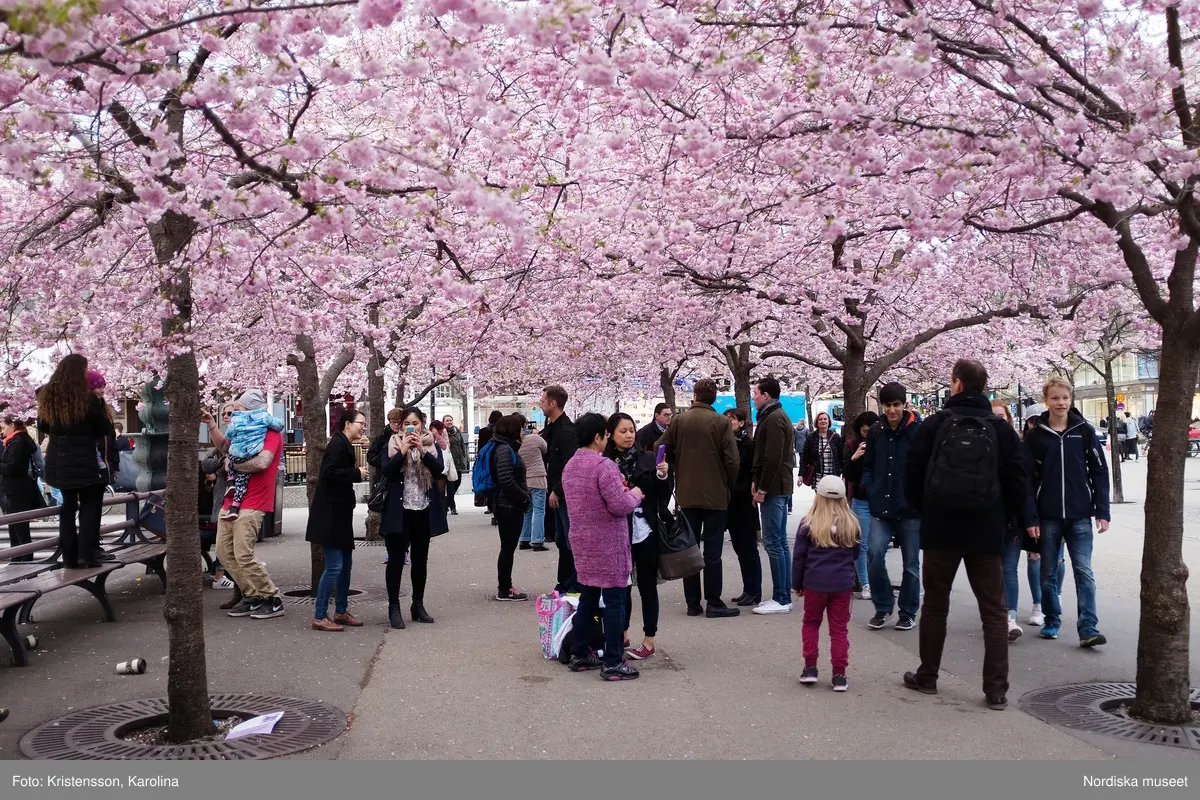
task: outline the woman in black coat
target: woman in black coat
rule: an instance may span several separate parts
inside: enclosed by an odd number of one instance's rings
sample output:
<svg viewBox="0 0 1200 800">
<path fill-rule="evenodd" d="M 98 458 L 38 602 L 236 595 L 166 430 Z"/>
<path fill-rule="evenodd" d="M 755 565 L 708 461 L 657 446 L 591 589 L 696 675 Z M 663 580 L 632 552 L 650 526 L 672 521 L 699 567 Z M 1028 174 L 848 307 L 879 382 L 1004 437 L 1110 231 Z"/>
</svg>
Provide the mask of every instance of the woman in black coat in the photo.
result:
<svg viewBox="0 0 1200 800">
<path fill-rule="evenodd" d="M 44 500 L 32 473 L 31 465 L 37 446 L 26 430 L 25 423 L 17 417 L 7 416 L 0 422 L 0 434 L 3 438 L 3 448 L 0 452 L 0 504 L 4 513 L 11 514 L 43 508 Z M 30 522 L 12 523 L 8 526 L 11 547 L 31 543 Z M 12 559 L 14 561 L 33 561 L 33 553 Z"/>
<path fill-rule="evenodd" d="M 743 584 L 743 593 L 731 600 L 739 606 L 757 606 L 762 600 L 762 570 L 758 544 L 758 534 L 761 528 L 759 514 L 754 505 L 751 491 L 754 442 L 750 430 L 748 412 L 739 408 L 732 408 L 723 413 L 731 419 L 740 460 L 739 473 L 732 491 L 728 508 L 727 523 L 732 545 L 738 558 Z"/>
<path fill-rule="evenodd" d="M 656 655 L 655 641 L 660 613 L 658 590 L 658 540 L 670 518 L 668 481 L 656 476 L 656 449 L 647 451 L 637 446 L 637 426 L 629 415 L 619 412 L 608 418 L 606 427 L 610 438 L 603 455 L 615 462 L 627 486 L 640 488 L 643 496 L 640 507 L 629 517 L 631 548 L 634 576 L 641 602 L 644 641 L 637 647 L 628 649 L 626 655 L 632 660 L 644 660 Z M 628 588 L 625 609 L 625 644 L 629 648 L 628 632 L 631 626 L 633 585 Z M 652 448 L 655 439 L 650 439 Z"/>
<path fill-rule="evenodd" d="M 530 504 L 530 492 L 527 484 L 525 464 L 518 454 L 524 421 L 519 414 L 510 414 L 496 422 L 491 440 L 493 444 L 491 469 L 496 481 L 497 488 L 492 503 L 500 537 L 500 550 L 497 563 L 498 587 L 496 599 L 500 601 L 527 601 L 528 594 L 516 590 L 512 584 L 513 558 L 519 543 L 526 511 Z"/>
<path fill-rule="evenodd" d="M 323 547 L 325 568 L 319 581 L 312 629 L 324 631 L 343 631 L 345 626 L 362 626 L 361 622 L 349 612 L 348 601 L 354 545 L 353 518 L 356 502 L 353 484 L 366 478 L 366 470 L 356 466 L 355 452 L 351 441 L 361 438 L 366 418 L 357 409 L 346 409 L 341 413 L 339 432 L 332 437 L 322 458 L 317 484 L 309 511 L 305 540 Z M 332 621 L 326 616 L 331 592 L 335 592 L 335 613 Z"/>
<path fill-rule="evenodd" d="M 815 487 L 825 475 L 841 476 L 843 468 L 843 442 L 841 437 L 831 430 L 831 422 L 828 413 L 820 412 L 814 421 L 814 431 L 807 439 L 799 463 L 799 475 L 802 483 Z"/>
<path fill-rule="evenodd" d="M 443 453 L 425 427 L 425 414 L 415 407 L 403 410 L 401 432 L 392 437 L 382 469 L 388 480 L 388 493 L 381 519 L 380 531 L 387 547 L 386 583 L 389 603 L 389 622 L 393 628 L 405 628 L 399 605 L 399 591 L 404 565 L 404 552 L 409 550 L 412 572 L 412 618 L 414 622 L 431 623 L 435 622 L 423 606 L 430 539 L 448 531 L 443 484 L 445 467 Z"/>
<path fill-rule="evenodd" d="M 93 567 L 114 557 L 100 550 L 99 530 L 109 467 L 97 444 L 116 435 L 103 400 L 89 392 L 87 380 L 88 359 L 78 354 L 70 354 L 61 360 L 51 378 L 38 394 L 38 428 L 50 436 L 45 461 L 45 482 L 63 494 L 62 510 L 59 516 L 60 543 L 64 567 L 69 568 Z M 75 516 L 78 510 L 79 527 L 76 531 Z"/>
</svg>

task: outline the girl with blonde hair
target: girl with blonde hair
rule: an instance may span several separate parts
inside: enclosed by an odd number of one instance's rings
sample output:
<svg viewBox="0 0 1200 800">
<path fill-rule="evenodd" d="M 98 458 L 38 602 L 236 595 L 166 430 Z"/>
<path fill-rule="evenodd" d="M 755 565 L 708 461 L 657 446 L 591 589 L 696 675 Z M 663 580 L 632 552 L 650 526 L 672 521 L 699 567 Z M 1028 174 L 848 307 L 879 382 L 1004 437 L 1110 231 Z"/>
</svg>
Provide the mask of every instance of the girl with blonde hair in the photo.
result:
<svg viewBox="0 0 1200 800">
<path fill-rule="evenodd" d="M 802 636 L 804 668 L 799 682 L 810 686 L 818 681 L 819 636 L 823 617 L 828 617 L 833 674 L 831 684 L 834 691 L 843 692 L 848 689 L 846 674 L 849 650 L 848 630 L 852 597 L 856 576 L 856 562 L 861 550 L 861 532 L 859 522 L 847 502 L 845 484 L 839 476 L 825 475 L 816 486 L 817 494 L 797 533 L 793 556 L 792 590 L 805 599 Z"/>
</svg>

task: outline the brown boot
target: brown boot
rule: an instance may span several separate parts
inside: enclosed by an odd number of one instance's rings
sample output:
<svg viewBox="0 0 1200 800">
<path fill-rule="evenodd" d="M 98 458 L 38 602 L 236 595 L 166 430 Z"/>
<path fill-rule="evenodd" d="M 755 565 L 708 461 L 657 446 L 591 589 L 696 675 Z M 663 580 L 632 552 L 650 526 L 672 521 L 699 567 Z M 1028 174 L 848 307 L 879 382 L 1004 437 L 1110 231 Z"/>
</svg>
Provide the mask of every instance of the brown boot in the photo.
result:
<svg viewBox="0 0 1200 800">
<path fill-rule="evenodd" d="M 352 615 L 349 611 L 342 614 L 336 614 L 332 617 L 334 622 L 345 626 L 358 627 L 362 626 L 364 624 Z"/>
<path fill-rule="evenodd" d="M 326 618 L 320 619 L 315 619 L 314 617 L 311 627 L 315 630 L 330 632 L 340 632 L 344 630 L 343 626 L 335 623 Z"/>
<path fill-rule="evenodd" d="M 239 604 L 243 598 L 243 594 L 238 586 L 235 585 L 231 599 L 219 605 L 220 609 L 225 610 L 230 610 Z"/>
</svg>

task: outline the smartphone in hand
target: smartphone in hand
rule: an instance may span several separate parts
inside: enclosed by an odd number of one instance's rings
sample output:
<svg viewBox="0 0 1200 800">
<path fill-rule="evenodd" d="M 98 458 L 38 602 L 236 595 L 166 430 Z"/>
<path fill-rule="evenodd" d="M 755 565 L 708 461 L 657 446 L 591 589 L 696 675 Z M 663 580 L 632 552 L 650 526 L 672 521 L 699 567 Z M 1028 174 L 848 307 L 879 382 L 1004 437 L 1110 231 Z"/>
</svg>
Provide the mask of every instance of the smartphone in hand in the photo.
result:
<svg viewBox="0 0 1200 800">
<path fill-rule="evenodd" d="M 666 445 L 659 445 L 657 449 L 656 464 L 660 465 L 665 462 L 666 449 Z"/>
</svg>

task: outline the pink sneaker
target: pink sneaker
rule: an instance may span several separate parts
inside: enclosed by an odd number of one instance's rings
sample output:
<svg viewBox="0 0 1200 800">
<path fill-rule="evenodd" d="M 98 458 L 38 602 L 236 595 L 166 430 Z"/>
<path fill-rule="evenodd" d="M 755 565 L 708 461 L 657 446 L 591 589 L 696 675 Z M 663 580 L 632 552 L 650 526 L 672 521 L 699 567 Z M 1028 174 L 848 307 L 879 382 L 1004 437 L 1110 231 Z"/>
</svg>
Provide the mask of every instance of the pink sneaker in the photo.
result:
<svg viewBox="0 0 1200 800">
<path fill-rule="evenodd" d="M 644 643 L 637 648 L 629 650 L 627 653 L 628 658 L 635 660 L 645 660 L 655 655 L 656 651 L 654 648 L 647 648 Z"/>
</svg>

